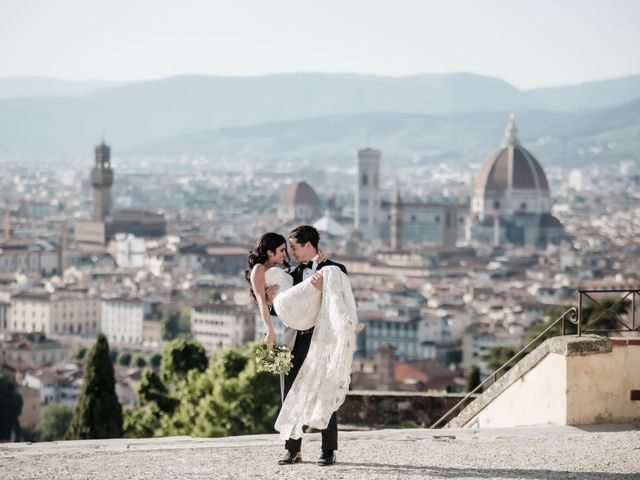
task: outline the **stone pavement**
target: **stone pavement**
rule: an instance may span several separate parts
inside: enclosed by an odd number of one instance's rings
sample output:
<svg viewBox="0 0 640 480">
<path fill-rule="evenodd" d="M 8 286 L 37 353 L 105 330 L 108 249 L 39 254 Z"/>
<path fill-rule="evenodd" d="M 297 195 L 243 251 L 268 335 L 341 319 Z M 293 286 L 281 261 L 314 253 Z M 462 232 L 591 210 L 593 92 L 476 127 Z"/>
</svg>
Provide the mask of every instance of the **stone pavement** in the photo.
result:
<svg viewBox="0 0 640 480">
<path fill-rule="evenodd" d="M 319 467 L 315 463 L 320 447 L 319 434 L 306 434 L 303 443 L 303 463 L 289 466 L 277 466 L 276 461 L 283 447 L 276 435 L 261 435 L 207 439 L 184 437 L 57 442 L 29 444 L 0 444 L 0 479 L 298 479 L 466 479 L 603 479 L 640 480 L 640 425 L 609 425 L 593 427 L 561 427 L 549 426 L 500 429 L 452 429 L 440 430 L 418 429 L 388 430 L 365 432 L 341 432 L 337 464 L 331 467 Z"/>
</svg>

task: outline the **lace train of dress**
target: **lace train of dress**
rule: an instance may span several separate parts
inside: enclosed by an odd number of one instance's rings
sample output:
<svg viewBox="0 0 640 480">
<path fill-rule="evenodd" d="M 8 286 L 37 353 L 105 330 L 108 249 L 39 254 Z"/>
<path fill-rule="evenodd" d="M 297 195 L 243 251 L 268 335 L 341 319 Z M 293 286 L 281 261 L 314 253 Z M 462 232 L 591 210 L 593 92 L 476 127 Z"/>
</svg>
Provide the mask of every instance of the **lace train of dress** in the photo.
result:
<svg viewBox="0 0 640 480">
<path fill-rule="evenodd" d="M 357 325 L 356 307 L 349 279 L 338 267 L 329 266 L 322 269 L 323 277 L 323 289 L 320 309 L 307 356 L 283 404 L 275 425 L 282 439 L 296 439 L 301 437 L 303 424 L 318 429 L 325 429 L 332 415 L 344 401 L 350 384 L 351 367 L 355 345 L 355 333 Z M 307 304 L 306 294 L 301 288 L 298 292 L 299 298 L 289 298 L 291 306 L 296 303 Z M 284 313 L 275 306 L 279 316 Z M 308 307 L 302 312 L 309 312 Z"/>
</svg>

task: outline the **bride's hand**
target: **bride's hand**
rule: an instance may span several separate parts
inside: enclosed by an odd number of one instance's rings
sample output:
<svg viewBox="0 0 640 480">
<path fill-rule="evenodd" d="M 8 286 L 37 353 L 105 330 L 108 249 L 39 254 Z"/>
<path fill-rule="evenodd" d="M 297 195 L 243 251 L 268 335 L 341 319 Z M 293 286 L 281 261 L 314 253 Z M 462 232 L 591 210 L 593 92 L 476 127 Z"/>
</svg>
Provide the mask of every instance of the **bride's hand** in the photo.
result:
<svg viewBox="0 0 640 480">
<path fill-rule="evenodd" d="M 321 291 L 322 291 L 323 287 L 323 278 L 321 270 L 320 272 L 316 272 L 312 277 L 310 283 L 317 289 Z"/>
<path fill-rule="evenodd" d="M 318 264 L 324 263 L 328 258 L 325 253 L 321 250 L 319 248 L 318 253 L 318 261 L 317 259 Z"/>
<path fill-rule="evenodd" d="M 276 335 L 274 330 L 271 330 L 266 333 L 264 340 L 264 343 L 268 345 L 275 345 L 276 339 Z"/>
</svg>

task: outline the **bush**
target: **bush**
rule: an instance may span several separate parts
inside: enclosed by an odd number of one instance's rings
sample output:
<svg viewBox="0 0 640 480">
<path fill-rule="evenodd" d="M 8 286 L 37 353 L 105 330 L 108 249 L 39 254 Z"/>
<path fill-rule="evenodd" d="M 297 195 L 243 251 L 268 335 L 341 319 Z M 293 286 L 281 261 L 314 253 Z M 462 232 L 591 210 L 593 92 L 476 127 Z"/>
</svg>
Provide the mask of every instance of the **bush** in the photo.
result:
<svg viewBox="0 0 640 480">
<path fill-rule="evenodd" d="M 124 366 L 128 366 L 131 364 L 132 356 L 129 352 L 123 352 L 119 354 L 118 359 L 118 363 Z"/>
</svg>

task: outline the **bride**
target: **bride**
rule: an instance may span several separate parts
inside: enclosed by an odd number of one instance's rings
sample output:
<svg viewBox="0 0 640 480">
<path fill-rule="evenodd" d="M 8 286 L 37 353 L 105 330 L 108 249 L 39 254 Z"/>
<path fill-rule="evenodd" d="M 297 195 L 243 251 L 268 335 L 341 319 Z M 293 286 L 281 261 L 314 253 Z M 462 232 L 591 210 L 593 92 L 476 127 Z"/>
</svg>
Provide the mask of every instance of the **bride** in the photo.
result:
<svg viewBox="0 0 640 480">
<path fill-rule="evenodd" d="M 281 437 L 287 441 L 288 463 L 299 462 L 299 451 L 303 425 L 326 431 L 328 424 L 330 429 L 335 429 L 335 413 L 344 400 L 349 386 L 357 323 L 355 302 L 344 266 L 327 260 L 317 248 L 318 234 L 314 227 L 304 226 L 292 231 L 291 242 L 295 258 L 300 261 L 313 260 L 315 275 L 302 275 L 302 269 L 309 268 L 302 264 L 292 271 L 294 277 L 280 267 L 285 265 L 288 271 L 288 257 L 285 238 L 275 233 L 267 233 L 259 239 L 249 257 L 246 277 L 250 282 L 266 329 L 265 342 L 272 345 L 275 341 L 275 332 L 267 298 L 273 296 L 273 308 L 282 322 L 298 336 L 293 348 L 294 368 L 287 377 L 283 405 L 275 425 Z M 305 234 L 312 233 L 312 242 L 298 243 L 295 235 L 297 229 Z M 334 442 L 326 442 L 330 446 L 323 450 L 335 450 Z M 302 344 L 310 339 L 306 348 L 298 352 Z M 298 240 L 305 237 L 298 232 Z M 272 295 L 267 295 L 267 287 Z"/>
</svg>

